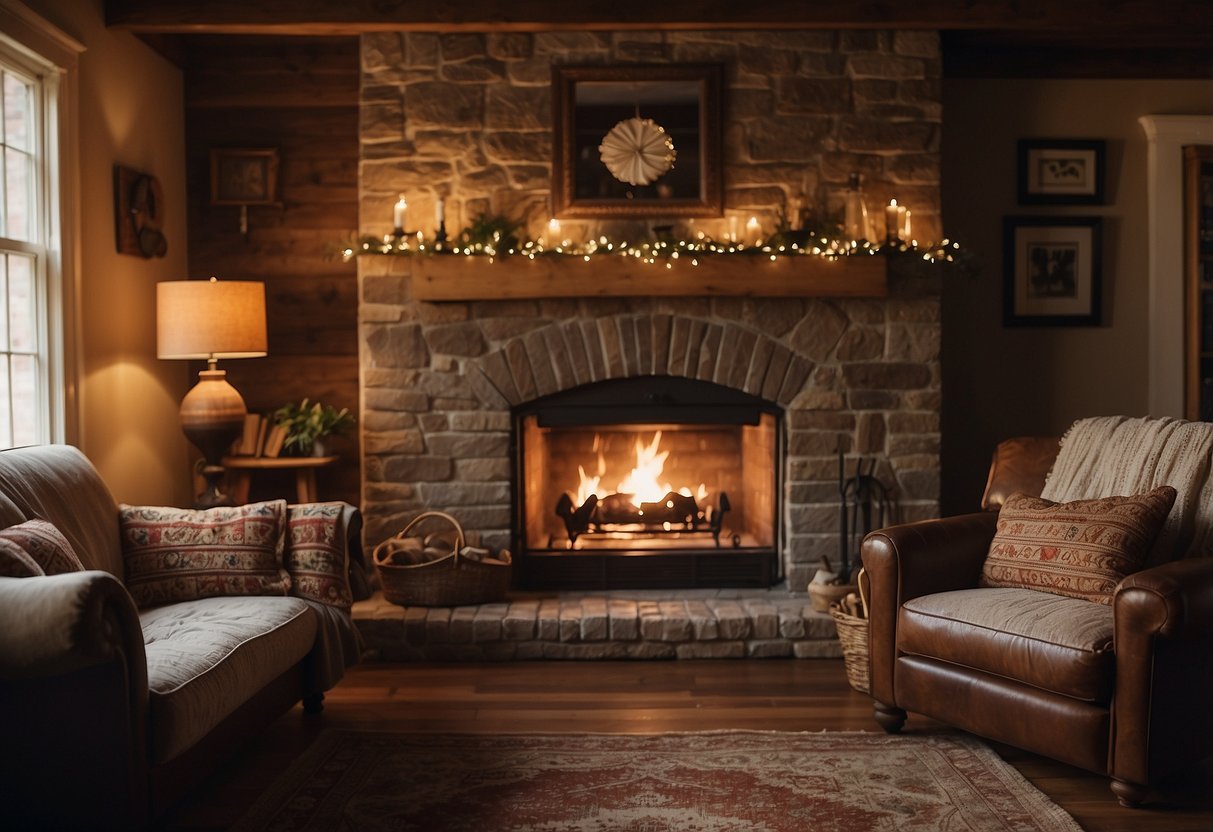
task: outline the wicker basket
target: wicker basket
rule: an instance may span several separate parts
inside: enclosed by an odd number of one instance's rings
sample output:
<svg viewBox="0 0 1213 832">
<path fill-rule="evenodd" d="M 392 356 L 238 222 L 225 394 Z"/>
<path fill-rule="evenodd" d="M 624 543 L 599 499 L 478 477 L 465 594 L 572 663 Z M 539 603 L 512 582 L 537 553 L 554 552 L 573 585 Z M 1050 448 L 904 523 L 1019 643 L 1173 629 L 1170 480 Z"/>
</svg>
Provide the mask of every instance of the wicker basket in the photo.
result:
<svg viewBox="0 0 1213 832">
<path fill-rule="evenodd" d="M 484 563 L 459 554 L 464 547 L 464 532 L 457 519 L 443 512 L 430 511 L 418 515 L 396 536 L 380 543 L 373 551 L 372 559 L 387 601 L 404 606 L 455 606 L 477 604 L 500 600 L 510 587 L 511 559 L 507 551 L 500 552 L 499 558 L 505 563 Z M 434 518 L 444 522 L 454 529 L 456 537 L 454 550 L 451 554 L 429 562 L 404 565 L 392 563 L 389 544 L 395 539 L 405 538 L 424 521 Z"/>
<path fill-rule="evenodd" d="M 863 693 L 869 693 L 870 688 L 869 673 L 869 629 L 866 574 L 861 568 L 857 580 L 862 616 L 856 616 L 845 613 L 837 603 L 832 604 L 829 611 L 835 622 L 844 657 L 845 672 L 849 683 L 856 690 Z"/>
</svg>

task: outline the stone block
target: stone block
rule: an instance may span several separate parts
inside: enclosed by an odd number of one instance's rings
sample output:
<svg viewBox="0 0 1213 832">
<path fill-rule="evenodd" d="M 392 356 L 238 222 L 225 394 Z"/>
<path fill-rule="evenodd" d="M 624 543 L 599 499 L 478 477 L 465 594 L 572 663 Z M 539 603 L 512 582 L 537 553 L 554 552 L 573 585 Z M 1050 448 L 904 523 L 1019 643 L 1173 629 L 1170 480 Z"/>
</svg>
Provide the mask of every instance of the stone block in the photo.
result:
<svg viewBox="0 0 1213 832">
<path fill-rule="evenodd" d="M 778 634 L 778 613 L 774 605 L 768 601 L 749 599 L 743 602 L 742 606 L 750 616 L 752 637 L 758 639 L 774 639 Z"/>
<path fill-rule="evenodd" d="M 743 640 L 751 636 L 751 622 L 748 614 L 736 600 L 710 600 L 708 604 L 717 622 L 719 637 L 725 640 Z"/>
<path fill-rule="evenodd" d="M 806 638 L 813 640 L 837 640 L 837 631 L 835 621 L 826 613 L 819 612 L 812 608 L 806 599 L 801 615 L 804 624 Z"/>
<path fill-rule="evenodd" d="M 844 362 L 880 359 L 884 355 L 885 341 L 884 333 L 878 330 L 865 328 L 852 328 L 846 332 L 838 342 L 836 352 L 837 359 Z"/>
<path fill-rule="evenodd" d="M 581 604 L 580 640 L 584 642 L 608 640 L 609 635 L 609 623 L 607 599 L 601 597 L 591 596 L 582 599 Z"/>
<path fill-rule="evenodd" d="M 486 431 L 475 433 L 437 433 L 426 436 L 427 447 L 433 455 L 461 458 L 506 456 L 509 451 L 509 433 L 504 431 Z"/>
<path fill-rule="evenodd" d="M 537 614 L 537 638 L 542 641 L 560 641 L 560 614 L 561 604 L 557 599 L 542 599 Z"/>
<path fill-rule="evenodd" d="M 486 51 L 489 56 L 503 61 L 518 60 L 530 57 L 533 51 L 532 37 L 529 33 L 517 32 L 502 32 L 498 33 L 489 33 L 486 38 Z"/>
<path fill-rule="evenodd" d="M 740 334 L 739 328 L 730 324 L 726 324 L 721 327 L 721 335 L 713 370 L 710 380 L 722 386 L 729 386 L 729 381 L 734 364 L 738 358 L 739 347 L 738 342 Z"/>
<path fill-rule="evenodd" d="M 397 456 L 383 458 L 383 478 L 388 481 L 417 482 L 449 481 L 453 469 L 451 459 L 447 457 L 431 456 Z"/>
<path fill-rule="evenodd" d="M 452 609 L 445 607 L 428 608 L 425 623 L 425 642 L 431 644 L 449 642 L 449 627 Z"/>
<path fill-rule="evenodd" d="M 538 600 L 512 601 L 502 621 L 502 628 L 503 638 L 508 641 L 524 641 L 533 639 L 536 631 L 536 623 L 540 604 Z"/>
<path fill-rule="evenodd" d="M 476 58 L 459 63 L 446 63 L 441 66 L 438 77 L 442 80 L 463 84 L 486 84 L 506 80 L 506 69 L 503 62 L 489 58 Z"/>
<path fill-rule="evenodd" d="M 887 121 L 866 117 L 843 117 L 839 126 L 838 143 L 840 149 L 855 152 L 891 153 L 895 151 L 916 152 L 934 151 L 938 149 L 938 131 L 932 124 L 923 122 Z"/>
<path fill-rule="evenodd" d="M 420 454 L 425 450 L 420 430 L 410 430 L 378 431 L 363 430 L 363 454 Z"/>
<path fill-rule="evenodd" d="M 576 379 L 561 329 L 557 324 L 538 331 L 543 337 L 549 357 L 551 367 L 555 376 L 557 389 L 562 390 L 569 389 L 577 384 Z"/>
<path fill-rule="evenodd" d="M 593 380 L 588 356 L 582 331 L 575 320 L 558 326 L 569 369 L 572 375 L 572 380 L 567 387 L 589 383 Z"/>
<path fill-rule="evenodd" d="M 423 127 L 452 130 L 483 128 L 484 92 L 482 87 L 451 82 L 434 81 L 412 84 L 406 89 L 405 106 L 406 124 L 411 129 Z"/>
<path fill-rule="evenodd" d="M 448 632 L 449 641 L 453 643 L 472 643 L 474 635 L 474 623 L 478 610 L 477 606 L 461 606 L 452 609 L 449 621 Z"/>
<path fill-rule="evenodd" d="M 761 396 L 766 399 L 773 401 L 777 398 L 783 386 L 793 356 L 792 352 L 781 344 L 776 344 L 772 350 L 763 382 Z"/>
<path fill-rule="evenodd" d="M 580 639 L 581 629 L 581 606 L 577 601 L 561 601 L 559 613 L 559 633 L 561 642 L 572 642 Z"/>
<path fill-rule="evenodd" d="M 581 330 L 589 362 L 592 381 L 608 379 L 606 361 L 604 354 L 601 333 L 597 322 L 591 319 L 578 321 L 578 325 Z"/>
<path fill-rule="evenodd" d="M 504 346 L 504 353 L 510 368 L 511 376 L 520 401 L 529 401 L 539 396 L 525 345 L 521 339 L 513 339 Z"/>
<path fill-rule="evenodd" d="M 370 366 L 389 368 L 421 368 L 429 365 L 429 353 L 423 337 L 420 325 L 411 323 L 405 324 L 382 324 L 366 328 L 367 361 Z"/>
<path fill-rule="evenodd" d="M 891 324 L 888 329 L 888 357 L 892 360 L 920 362 L 933 362 L 939 360 L 941 348 L 941 327 L 937 324 L 913 324 L 907 325 Z"/>
<path fill-rule="evenodd" d="M 535 330 L 522 337 L 530 365 L 538 396 L 549 395 L 559 390 L 552 364 L 552 360 L 548 350 L 542 330 Z"/>
<path fill-rule="evenodd" d="M 746 647 L 743 641 L 715 641 L 713 642 L 690 642 L 676 645 L 676 651 L 678 659 L 737 659 L 744 658 L 746 654 Z"/>
<path fill-rule="evenodd" d="M 752 640 L 746 642 L 746 657 L 751 658 L 786 658 L 793 655 L 793 643 L 785 639 L 765 639 L 763 640 Z"/>
<path fill-rule="evenodd" d="M 622 643 L 621 645 L 624 649 L 624 656 L 629 659 L 644 660 L 665 660 L 677 658 L 676 645 L 654 641 L 644 641 L 633 643 Z"/>
<path fill-rule="evenodd" d="M 482 355 L 486 350 L 486 344 L 478 326 L 471 322 L 462 322 L 425 328 L 423 336 L 431 352 L 450 355 L 472 357 Z"/>
<path fill-rule="evenodd" d="M 502 622 L 508 610 L 508 605 L 503 603 L 480 605 L 473 620 L 473 642 L 480 643 L 500 641 L 502 637 Z"/>
<path fill-rule="evenodd" d="M 922 364 L 905 362 L 856 362 L 843 365 L 843 378 L 848 387 L 857 390 L 887 391 L 892 390 L 908 390 L 926 387 L 932 380 L 930 368 Z"/>
<path fill-rule="evenodd" d="M 696 641 L 710 641 L 719 638 L 719 628 L 715 617 L 705 600 L 689 600 L 685 603 Z"/>
<path fill-rule="evenodd" d="M 641 638 L 647 641 L 661 641 L 663 632 L 663 618 L 657 602 L 653 601 L 638 601 L 638 612 L 640 623 L 640 630 Z"/>
<path fill-rule="evenodd" d="M 781 388 L 776 400 L 781 404 L 788 405 L 801 393 L 813 370 L 813 364 L 807 359 L 799 355 L 793 355 L 790 362 Z"/>
<path fill-rule="evenodd" d="M 639 621 L 639 613 L 637 603 L 631 600 L 611 598 L 608 602 L 609 628 L 609 638 L 614 641 L 633 641 L 640 637 Z"/>
<path fill-rule="evenodd" d="M 599 318 L 597 324 L 602 348 L 603 360 L 605 367 L 605 378 L 620 378 L 626 375 L 623 353 L 624 347 L 616 317 Z"/>
<path fill-rule="evenodd" d="M 447 62 L 456 62 L 483 57 L 487 55 L 485 36 L 477 33 L 471 34 L 443 34 L 439 36 L 439 48 L 442 61 Z"/>
<path fill-rule="evenodd" d="M 528 163 L 543 164 L 550 163 L 552 156 L 552 142 L 550 133 L 542 132 L 528 132 L 499 131 L 487 133 L 484 137 L 482 143 L 488 158 L 494 162 L 513 163 Z"/>
<path fill-rule="evenodd" d="M 864 455 L 883 454 L 885 450 L 885 445 L 887 432 L 883 413 L 868 413 L 859 414 L 854 450 L 858 454 Z"/>
<path fill-rule="evenodd" d="M 484 431 L 509 431 L 511 426 L 508 412 L 502 411 L 481 410 L 477 411 L 454 412 L 449 415 L 451 430 L 471 432 Z"/>
<path fill-rule="evenodd" d="M 778 617 L 778 629 L 780 637 L 791 640 L 805 639 L 806 631 L 802 611 L 803 604 L 796 602 L 780 602 L 775 605 Z"/>
<path fill-rule="evenodd" d="M 847 327 L 848 318 L 841 310 L 832 304 L 822 301 L 810 301 L 802 319 L 789 336 L 789 346 L 798 353 L 816 362 L 828 360 Z"/>
<path fill-rule="evenodd" d="M 770 162 L 808 163 L 814 161 L 823 146 L 829 147 L 833 142 L 834 123 L 830 116 L 812 115 L 789 115 L 772 117 L 751 119 L 745 126 L 744 142 L 749 161 L 757 163 Z"/>
<path fill-rule="evenodd" d="M 776 88 L 775 111 L 782 114 L 805 115 L 834 114 L 849 112 L 852 105 L 850 84 L 846 79 L 794 77 L 779 78 Z"/>
<path fill-rule="evenodd" d="M 428 608 L 422 607 L 409 607 L 405 609 L 404 622 L 404 632 L 406 641 L 413 645 L 423 645 L 426 641 L 426 633 Z"/>
</svg>

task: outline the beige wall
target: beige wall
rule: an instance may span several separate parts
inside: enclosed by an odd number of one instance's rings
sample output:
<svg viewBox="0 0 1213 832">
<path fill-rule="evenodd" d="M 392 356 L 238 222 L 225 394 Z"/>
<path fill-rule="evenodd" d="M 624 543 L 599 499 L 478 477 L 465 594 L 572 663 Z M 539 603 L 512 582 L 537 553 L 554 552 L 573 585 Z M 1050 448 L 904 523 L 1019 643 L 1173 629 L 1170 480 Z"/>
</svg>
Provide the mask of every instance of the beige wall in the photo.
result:
<svg viewBox="0 0 1213 832">
<path fill-rule="evenodd" d="M 991 453 L 998 441 L 1009 436 L 1060 434 L 1077 417 L 1112 414 L 1146 415 L 1147 405 L 1148 295 L 1146 137 L 1137 119 L 1144 114 L 1213 114 L 1213 85 L 1206 81 L 1030 80 L 953 79 L 944 82 L 942 199 L 945 229 L 981 261 L 975 276 L 951 275 L 944 284 L 942 509 L 947 514 L 977 509 Z M 1095 215 L 1103 218 L 1104 324 L 1096 328 L 1002 328 L 1002 217 L 1010 215 Z M 1016 194 L 1016 139 L 1027 138 L 1103 138 L 1108 142 L 1106 204 L 1101 206 L 1019 206 Z"/>
<path fill-rule="evenodd" d="M 34 0 L 29 6 L 87 47 L 80 58 L 78 84 L 80 263 L 80 434 L 74 439 L 97 466 L 118 500 L 134 503 L 190 504 L 189 449 L 178 424 L 177 407 L 188 386 L 189 373 L 185 362 L 159 361 L 155 353 L 155 283 L 186 277 L 186 216 L 184 119 L 181 71 L 129 33 L 105 29 L 102 0 Z M 163 230 L 168 240 L 167 257 L 148 259 L 115 253 L 112 168 L 116 162 L 159 176 L 166 204 Z"/>
</svg>

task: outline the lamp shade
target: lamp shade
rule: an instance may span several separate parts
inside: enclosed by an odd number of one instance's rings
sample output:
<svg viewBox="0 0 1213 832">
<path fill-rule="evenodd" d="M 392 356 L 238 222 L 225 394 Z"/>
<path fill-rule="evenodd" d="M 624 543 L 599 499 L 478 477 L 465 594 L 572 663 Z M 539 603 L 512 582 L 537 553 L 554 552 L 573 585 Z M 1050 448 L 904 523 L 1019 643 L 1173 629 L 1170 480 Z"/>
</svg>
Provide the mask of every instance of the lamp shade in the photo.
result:
<svg viewBox="0 0 1213 832">
<path fill-rule="evenodd" d="M 264 283 L 252 281 L 222 281 L 212 278 L 208 280 L 169 281 L 157 283 L 157 356 L 162 359 L 220 359 L 261 357 L 267 354 L 267 338 Z"/>
</svg>

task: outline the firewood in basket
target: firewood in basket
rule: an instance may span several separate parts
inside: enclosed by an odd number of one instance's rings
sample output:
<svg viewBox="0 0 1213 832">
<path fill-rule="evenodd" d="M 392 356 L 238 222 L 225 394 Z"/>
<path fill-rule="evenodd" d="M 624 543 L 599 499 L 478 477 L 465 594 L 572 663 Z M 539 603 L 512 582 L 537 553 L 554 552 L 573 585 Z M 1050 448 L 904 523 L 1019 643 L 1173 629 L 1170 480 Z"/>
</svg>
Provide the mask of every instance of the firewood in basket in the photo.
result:
<svg viewBox="0 0 1213 832">
<path fill-rule="evenodd" d="M 423 562 L 430 562 L 438 560 L 442 558 L 448 557 L 452 554 L 452 550 L 428 546 L 423 549 Z"/>
<path fill-rule="evenodd" d="M 449 531 L 431 533 L 424 538 L 424 548 L 441 550 L 445 554 L 449 554 L 455 550 L 454 532 Z"/>
<path fill-rule="evenodd" d="M 489 549 L 472 546 L 465 546 L 459 553 L 464 557 L 476 561 L 481 561 L 489 557 L 491 553 Z"/>
<path fill-rule="evenodd" d="M 399 565 L 414 565 L 424 561 L 422 541 L 414 538 L 397 538 L 385 542 L 383 546 L 392 564 Z"/>
</svg>

